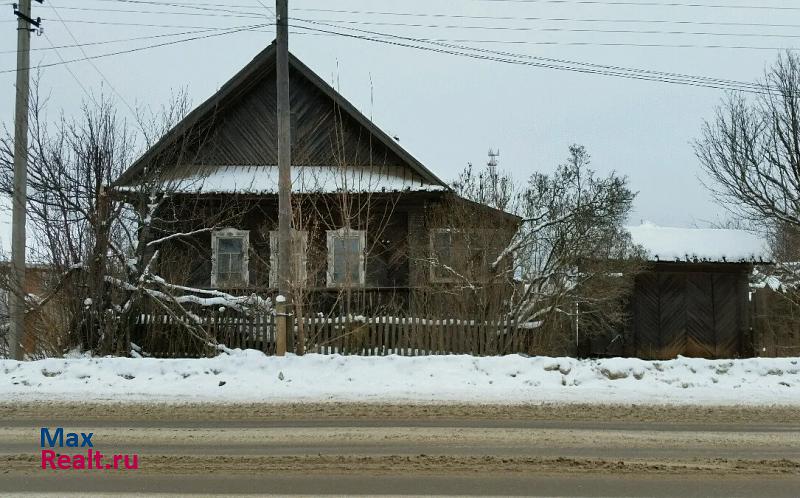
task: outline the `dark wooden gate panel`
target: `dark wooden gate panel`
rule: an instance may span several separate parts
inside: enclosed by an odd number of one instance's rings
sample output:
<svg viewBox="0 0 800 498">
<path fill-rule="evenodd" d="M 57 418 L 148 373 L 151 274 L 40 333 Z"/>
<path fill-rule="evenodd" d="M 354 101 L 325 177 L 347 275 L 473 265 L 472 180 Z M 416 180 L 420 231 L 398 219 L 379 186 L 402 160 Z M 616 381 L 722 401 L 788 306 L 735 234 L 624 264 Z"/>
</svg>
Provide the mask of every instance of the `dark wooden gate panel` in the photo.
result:
<svg viewBox="0 0 800 498">
<path fill-rule="evenodd" d="M 747 269 L 719 268 L 725 271 L 711 271 L 707 268 L 687 269 L 645 272 L 637 276 L 632 305 L 632 347 L 626 348 L 626 353 L 647 359 L 662 359 L 673 358 L 679 355 L 710 358 L 731 358 L 751 354 L 749 342 L 745 340 L 748 320 L 747 308 Z"/>
<path fill-rule="evenodd" d="M 741 334 L 743 330 L 742 317 L 742 304 L 743 297 L 739 291 L 738 276 L 734 274 L 713 274 L 714 323 L 715 347 L 713 357 L 720 358 L 729 358 L 739 356 L 741 352 Z"/>
<path fill-rule="evenodd" d="M 683 354 L 686 348 L 686 275 L 681 273 L 659 273 L 660 309 L 660 332 L 661 346 L 658 358 L 673 358 L 679 354 Z"/>
<path fill-rule="evenodd" d="M 685 352 L 680 353 L 687 356 L 704 357 L 716 357 L 716 344 L 714 322 L 714 314 L 713 283 L 712 274 L 703 272 L 687 274 L 686 299 L 687 323 L 687 339 Z"/>
<path fill-rule="evenodd" d="M 659 327 L 659 307 L 658 276 L 654 273 L 643 273 L 636 277 L 636 288 L 633 301 L 633 330 L 634 334 L 633 341 L 635 345 L 633 355 L 644 358 L 654 357 L 660 349 Z"/>
</svg>

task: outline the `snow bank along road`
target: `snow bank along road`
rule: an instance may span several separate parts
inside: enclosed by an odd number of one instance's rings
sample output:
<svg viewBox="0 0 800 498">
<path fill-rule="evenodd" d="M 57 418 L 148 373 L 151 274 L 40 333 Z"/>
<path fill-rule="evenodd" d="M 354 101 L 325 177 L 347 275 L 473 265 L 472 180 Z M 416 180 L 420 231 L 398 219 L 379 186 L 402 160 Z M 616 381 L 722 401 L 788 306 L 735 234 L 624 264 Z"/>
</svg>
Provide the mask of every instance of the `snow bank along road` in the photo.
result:
<svg viewBox="0 0 800 498">
<path fill-rule="evenodd" d="M 301 404 L 124 404 L 40 403 L 0 404 L 0 493 L 34 492 L 81 493 L 148 492 L 314 494 L 318 493 L 464 494 L 610 496 L 797 496 L 800 485 L 800 413 L 795 407 L 611 406 L 599 404 L 545 405 Z M 39 428 L 60 426 L 71 432 L 92 432 L 95 448 L 140 455 L 140 470 L 119 472 L 41 471 L 39 455 Z"/>
<path fill-rule="evenodd" d="M 299 402 L 340 401 L 398 402 L 535 403 L 548 402 L 681 404 L 686 405 L 800 405 L 800 358 L 760 358 L 737 360 L 708 360 L 683 358 L 667 361 L 645 361 L 634 359 L 577 360 L 570 358 L 526 357 L 517 355 L 479 358 L 459 355 L 416 357 L 370 357 L 327 355 L 268 357 L 257 351 L 230 350 L 216 358 L 196 359 L 66 358 L 28 362 L 0 361 L 0 399 L 20 401 L 55 400 L 109 401 Z"/>
</svg>

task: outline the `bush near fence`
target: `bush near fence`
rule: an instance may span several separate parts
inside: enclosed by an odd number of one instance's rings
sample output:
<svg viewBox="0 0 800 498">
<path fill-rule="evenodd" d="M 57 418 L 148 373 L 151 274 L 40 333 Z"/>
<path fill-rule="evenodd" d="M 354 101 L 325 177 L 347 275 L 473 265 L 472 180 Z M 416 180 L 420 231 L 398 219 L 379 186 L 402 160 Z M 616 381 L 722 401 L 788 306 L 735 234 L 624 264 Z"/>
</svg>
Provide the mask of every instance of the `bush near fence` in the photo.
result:
<svg viewBox="0 0 800 498">
<path fill-rule="evenodd" d="M 776 357 L 800 356 L 800 295 L 793 293 L 786 293 L 776 292 L 769 289 L 758 289 L 751 294 L 751 323 L 754 346 L 756 356 Z"/>
</svg>

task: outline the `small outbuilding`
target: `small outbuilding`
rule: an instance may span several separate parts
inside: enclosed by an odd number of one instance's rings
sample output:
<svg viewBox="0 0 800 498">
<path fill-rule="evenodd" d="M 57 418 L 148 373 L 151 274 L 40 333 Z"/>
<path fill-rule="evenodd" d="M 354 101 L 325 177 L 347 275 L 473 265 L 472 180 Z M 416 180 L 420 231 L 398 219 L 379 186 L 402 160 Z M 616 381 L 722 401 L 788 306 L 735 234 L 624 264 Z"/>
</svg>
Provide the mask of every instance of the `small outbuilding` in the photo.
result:
<svg viewBox="0 0 800 498">
<path fill-rule="evenodd" d="M 615 353 L 649 359 L 669 359 L 678 355 L 709 358 L 728 358 L 753 356 L 755 352 L 750 316 L 750 295 L 749 279 L 755 265 L 769 262 L 768 249 L 764 239 L 748 231 L 731 229 L 706 229 L 662 227 L 649 223 L 628 228 L 634 243 L 641 245 L 648 253 L 648 267 L 636 277 L 634 290 L 629 303 L 630 318 L 623 342 L 619 341 Z"/>
</svg>

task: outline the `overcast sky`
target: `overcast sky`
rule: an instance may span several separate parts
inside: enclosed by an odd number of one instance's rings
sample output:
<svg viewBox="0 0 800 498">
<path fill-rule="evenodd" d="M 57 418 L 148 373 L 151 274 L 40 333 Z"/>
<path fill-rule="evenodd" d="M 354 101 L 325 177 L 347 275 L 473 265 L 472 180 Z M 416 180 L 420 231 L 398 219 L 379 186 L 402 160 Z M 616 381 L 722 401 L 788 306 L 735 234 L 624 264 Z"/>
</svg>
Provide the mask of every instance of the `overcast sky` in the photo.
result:
<svg viewBox="0 0 800 498">
<path fill-rule="evenodd" d="M 594 169 L 604 174 L 612 170 L 627 176 L 638 194 L 631 223 L 647 220 L 664 225 L 703 226 L 728 216 L 714 203 L 698 179 L 701 173 L 690 144 L 723 95 L 722 90 L 619 78 L 483 60 L 337 36 L 310 33 L 295 26 L 289 49 L 337 89 L 439 176 L 449 181 L 468 163 L 485 164 L 489 147 L 501 149 L 500 164 L 521 182 L 534 171 L 550 171 L 565 158 L 569 143 L 584 144 L 592 156 Z M 290 0 L 291 17 L 327 23 L 303 25 L 325 30 L 365 35 L 349 28 L 427 39 L 458 40 L 460 45 L 573 61 L 747 81 L 756 79 L 782 48 L 793 48 L 800 37 L 800 7 L 790 0 L 641 0 L 430 0 L 422 1 L 354 0 L 348 1 Z M 74 113 L 88 93 L 119 95 L 131 106 L 165 104 L 174 90 L 187 87 L 194 105 L 200 104 L 274 38 L 273 28 L 256 31 L 198 33 L 84 46 L 85 55 L 93 56 L 216 33 L 223 35 L 107 57 L 41 69 L 42 88 L 49 96 L 49 116 Z M 45 65 L 85 57 L 79 48 L 40 50 L 51 47 L 172 34 L 212 28 L 243 27 L 269 22 L 267 10 L 255 0 L 222 0 L 159 2 L 104 0 L 47 0 L 44 5 L 34 3 L 34 17 L 42 16 L 45 35 L 32 37 L 32 63 Z M 15 68 L 16 27 L 11 6 L 6 3 L 0 21 L 0 71 Z M 5 126 L 12 126 L 15 73 L 1 72 L 0 118 Z M 665 6 L 667 3 L 718 5 L 714 7 Z M 3 245 L 8 246 L 7 228 L 0 230 Z M 125 104 L 120 102 L 120 112 L 133 119 Z M 148 24 L 162 27 L 121 25 L 112 23 Z M 350 12 L 323 12 L 313 9 L 336 9 Z M 196 8 L 179 8 L 174 5 L 192 3 Z M 727 47 L 765 47 L 770 50 Z"/>
</svg>

